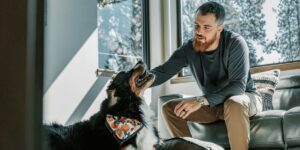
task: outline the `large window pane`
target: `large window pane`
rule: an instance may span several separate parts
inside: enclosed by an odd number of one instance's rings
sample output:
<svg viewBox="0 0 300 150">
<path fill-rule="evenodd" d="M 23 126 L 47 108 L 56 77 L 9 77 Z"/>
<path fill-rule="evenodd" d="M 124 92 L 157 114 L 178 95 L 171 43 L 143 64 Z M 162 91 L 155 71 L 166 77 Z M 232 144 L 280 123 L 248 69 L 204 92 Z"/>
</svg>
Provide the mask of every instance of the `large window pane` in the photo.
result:
<svg viewBox="0 0 300 150">
<path fill-rule="evenodd" d="M 146 48 L 144 45 L 145 35 L 143 19 L 144 11 L 143 6 L 145 1 L 141 0 L 100 0 L 98 3 L 98 33 L 99 63 L 99 68 L 103 69 L 108 70 L 118 71 L 127 70 L 133 66 L 138 60 L 144 60 L 143 58 L 145 55 Z"/>
<path fill-rule="evenodd" d="M 300 57 L 300 1 L 292 0 L 213 0 L 220 3 L 224 6 L 226 14 L 225 25 L 225 29 L 239 33 L 244 37 L 248 45 L 250 53 L 250 61 L 251 67 L 258 66 L 281 63 L 299 61 Z M 203 3 L 208 1 L 206 0 L 177 0 L 180 7 L 180 12 L 179 17 L 181 27 L 179 31 L 181 43 L 186 41 L 193 36 L 193 31 L 194 11 Z M 183 75 L 190 75 L 189 69 L 183 69 Z"/>
</svg>

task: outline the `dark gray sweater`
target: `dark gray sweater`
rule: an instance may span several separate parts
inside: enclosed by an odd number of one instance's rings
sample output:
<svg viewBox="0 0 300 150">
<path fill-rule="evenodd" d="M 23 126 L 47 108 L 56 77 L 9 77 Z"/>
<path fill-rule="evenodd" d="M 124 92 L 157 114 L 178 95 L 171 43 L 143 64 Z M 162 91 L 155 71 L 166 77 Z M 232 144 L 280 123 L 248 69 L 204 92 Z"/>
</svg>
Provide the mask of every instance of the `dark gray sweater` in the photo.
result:
<svg viewBox="0 0 300 150">
<path fill-rule="evenodd" d="M 156 86 L 163 83 L 172 77 L 181 70 L 184 66 L 189 66 L 195 79 L 196 79 L 198 85 L 205 95 L 204 95 L 208 100 L 210 106 L 212 107 L 219 104 L 223 104 L 224 100 L 234 95 L 240 95 L 246 92 L 251 92 L 256 91 L 249 71 L 250 66 L 249 63 L 249 51 L 246 43 L 242 36 L 232 32 L 223 30 L 221 34 L 220 42 L 218 48 L 214 51 L 205 53 L 197 52 L 194 49 L 192 44 L 194 39 L 191 39 L 185 43 L 175 51 L 169 59 L 163 64 L 151 70 L 151 72 L 155 74 L 156 78 L 152 86 Z"/>
</svg>

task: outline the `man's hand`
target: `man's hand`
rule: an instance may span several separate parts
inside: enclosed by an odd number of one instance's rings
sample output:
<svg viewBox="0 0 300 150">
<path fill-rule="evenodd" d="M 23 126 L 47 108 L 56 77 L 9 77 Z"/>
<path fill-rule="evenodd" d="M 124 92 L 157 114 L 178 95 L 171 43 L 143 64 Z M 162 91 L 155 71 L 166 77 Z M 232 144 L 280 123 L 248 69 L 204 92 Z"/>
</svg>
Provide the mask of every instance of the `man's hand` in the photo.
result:
<svg viewBox="0 0 300 150">
<path fill-rule="evenodd" d="M 175 110 L 174 108 L 174 113 L 179 117 L 183 119 L 185 119 L 187 117 L 192 113 L 196 111 L 201 108 L 201 105 L 193 98 L 189 100 L 185 100 L 176 105 Z"/>
</svg>

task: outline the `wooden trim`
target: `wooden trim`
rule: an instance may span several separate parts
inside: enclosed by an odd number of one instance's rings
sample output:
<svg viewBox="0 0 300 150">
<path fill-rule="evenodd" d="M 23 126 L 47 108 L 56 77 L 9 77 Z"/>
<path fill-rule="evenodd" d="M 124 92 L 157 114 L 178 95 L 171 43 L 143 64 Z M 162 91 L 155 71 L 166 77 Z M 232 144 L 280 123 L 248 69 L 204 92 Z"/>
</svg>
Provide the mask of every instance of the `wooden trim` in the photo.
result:
<svg viewBox="0 0 300 150">
<path fill-rule="evenodd" d="M 261 72 L 274 69 L 280 69 L 282 71 L 287 70 L 300 69 L 300 61 L 295 61 L 297 62 L 288 63 L 280 64 L 276 64 L 272 65 L 262 66 L 254 67 L 250 69 L 250 72 L 253 73 Z"/>
<path fill-rule="evenodd" d="M 195 82 L 195 80 L 193 76 L 188 76 L 178 77 L 178 76 L 171 79 L 170 80 L 171 85 L 172 84 L 185 83 L 191 82 Z"/>
<path fill-rule="evenodd" d="M 289 70 L 300 69 L 300 61 L 296 61 L 296 62 L 280 64 L 269 65 L 265 66 L 254 67 L 250 69 L 250 72 L 253 73 L 261 72 L 270 70 L 275 69 L 280 69 L 282 71 Z M 179 76 L 172 78 L 170 81 L 171 84 L 186 83 L 191 82 L 195 82 L 195 79 L 191 76 L 186 76 L 180 77 Z"/>
</svg>

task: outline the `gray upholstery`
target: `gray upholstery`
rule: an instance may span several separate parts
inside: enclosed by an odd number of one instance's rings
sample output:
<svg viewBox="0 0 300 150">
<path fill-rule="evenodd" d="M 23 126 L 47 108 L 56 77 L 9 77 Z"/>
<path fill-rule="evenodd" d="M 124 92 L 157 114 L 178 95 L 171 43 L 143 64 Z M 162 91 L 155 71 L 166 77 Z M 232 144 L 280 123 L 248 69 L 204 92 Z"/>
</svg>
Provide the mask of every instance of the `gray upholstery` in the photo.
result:
<svg viewBox="0 0 300 150">
<path fill-rule="evenodd" d="M 203 141 L 194 138 L 188 137 L 177 137 L 173 138 L 165 139 L 163 142 L 163 144 L 160 144 L 156 146 L 156 150 L 224 150 L 222 147 L 216 144 L 211 142 Z"/>
<path fill-rule="evenodd" d="M 273 97 L 273 103 L 274 109 L 277 109 L 288 110 L 294 107 L 300 106 L 300 83 L 300 75 L 294 76 L 287 76 L 280 78 L 280 80 Z"/>
<path fill-rule="evenodd" d="M 291 109 L 286 112 L 283 118 L 283 124 L 284 138 L 288 147 L 299 147 L 300 150 L 300 106 L 299 106 Z"/>
<path fill-rule="evenodd" d="M 285 111 L 281 110 L 268 110 L 270 111 L 266 111 L 262 112 L 251 118 L 250 125 L 251 128 L 250 147 L 257 148 L 284 148 L 283 136 L 282 127 L 282 119 L 284 115 Z"/>
<path fill-rule="evenodd" d="M 290 150 L 295 149 L 300 149 L 300 74 L 295 76 L 288 76 L 280 78 L 280 80 L 274 95 L 273 98 L 273 102 L 274 110 L 270 110 L 259 113 L 254 116 L 250 118 L 251 135 L 250 144 L 250 149 L 286 149 Z M 229 148 L 227 133 L 224 121 L 219 121 L 209 124 L 201 124 L 189 122 L 188 124 L 193 137 L 201 140 L 213 142 L 222 146 L 225 148 Z M 169 100 L 183 97 L 183 95 L 177 94 L 170 95 L 162 96 L 161 95 L 158 106 L 159 110 L 158 116 L 159 126 L 159 131 L 163 138 L 169 138 L 170 136 L 167 131 L 166 127 L 162 119 L 160 110 L 163 103 Z"/>
</svg>

